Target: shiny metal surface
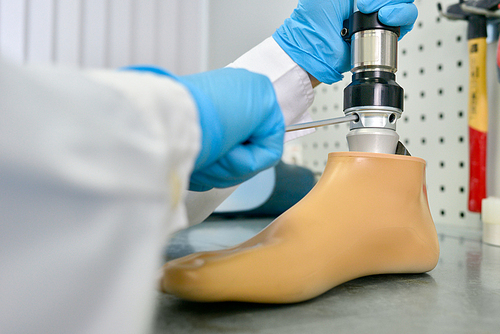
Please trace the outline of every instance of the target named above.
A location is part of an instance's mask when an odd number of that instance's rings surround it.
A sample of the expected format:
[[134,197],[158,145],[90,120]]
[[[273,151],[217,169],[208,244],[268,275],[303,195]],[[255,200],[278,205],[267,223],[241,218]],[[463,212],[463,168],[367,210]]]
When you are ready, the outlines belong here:
[[287,132],[300,130],[319,127],[348,122],[353,122],[359,120],[359,117],[356,115],[351,115],[347,116],[327,119],[323,120],[310,122],[291,125],[286,127],[285,131]]
[[366,30],[355,33],[352,37],[351,42],[351,64],[353,73],[364,71],[376,70],[380,70],[393,73],[397,72],[397,54],[398,36],[392,31],[377,29]]
[[351,130],[346,136],[348,144],[349,151],[365,152],[380,153],[393,154],[396,152],[396,148],[399,141],[399,136],[395,130],[378,128],[360,128]]
[[[491,246],[481,243],[481,232],[438,225],[441,251],[440,260],[437,267],[427,274],[409,275],[382,275],[359,278],[336,287],[319,297],[305,303],[286,305],[267,305],[236,303],[209,304],[188,302],[166,295],[158,296],[158,306],[154,333],[190,333],[195,334],[236,333],[285,334],[366,333],[455,333],[500,333],[500,247]],[[199,235],[197,248],[219,249],[231,246],[228,233],[243,229],[250,230],[254,233],[272,220],[270,219],[258,220],[233,220],[203,223],[182,233],[185,240],[189,240],[189,234],[203,227],[205,233]],[[227,225],[226,234],[219,231]]]
[[347,115],[358,115],[358,120],[355,120],[350,123],[350,130],[361,128],[384,128],[389,129],[396,130],[396,124],[397,120],[401,117],[402,111],[399,109],[389,107],[367,106],[365,107],[356,107],[345,110],[344,113]]
[[[350,123],[350,131],[347,135],[348,146],[350,151],[372,152],[394,154],[399,140],[399,136],[396,132],[396,122],[401,116],[402,110],[389,107],[366,106],[347,109],[343,112],[347,115],[359,115],[359,120]],[[393,32],[388,30],[374,29],[357,32],[353,35],[351,41],[351,72],[375,71],[376,70],[394,73],[397,71],[397,56],[398,36]]]

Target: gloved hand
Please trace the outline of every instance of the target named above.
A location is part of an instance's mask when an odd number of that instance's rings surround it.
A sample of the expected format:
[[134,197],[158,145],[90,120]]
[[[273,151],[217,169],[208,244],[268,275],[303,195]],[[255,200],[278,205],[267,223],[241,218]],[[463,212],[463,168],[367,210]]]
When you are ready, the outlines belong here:
[[279,107],[272,84],[267,77],[241,69],[224,68],[218,70],[191,75],[178,78],[180,82],[186,85],[191,92],[198,105],[202,132],[202,146],[190,180],[190,190],[199,191],[205,191],[214,187],[221,188],[232,186],[243,182],[260,172],[278,163],[283,151],[283,143],[285,126],[283,116]]
[[[340,35],[344,20],[348,19],[353,11],[353,0],[299,0],[299,4],[290,17],[274,32],[273,37],[283,50],[302,68],[321,82],[329,84],[342,80],[342,73],[350,70],[350,48]],[[357,6],[360,11],[367,14],[378,11],[379,20],[386,25],[401,27],[401,37],[411,30],[418,14],[417,9],[412,0],[357,0]]]

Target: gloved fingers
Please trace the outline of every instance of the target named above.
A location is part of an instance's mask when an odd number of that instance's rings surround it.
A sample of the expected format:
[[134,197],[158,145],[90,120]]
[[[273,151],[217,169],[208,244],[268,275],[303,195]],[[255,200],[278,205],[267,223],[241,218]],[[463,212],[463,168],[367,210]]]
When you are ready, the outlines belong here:
[[209,186],[204,184],[198,183],[192,179],[190,180],[189,189],[191,191],[200,192],[204,192],[213,189],[213,186]]
[[220,163],[216,163],[206,171],[200,171],[192,174],[190,182],[190,186],[189,190],[196,191],[206,191],[215,188],[226,188],[240,184],[246,181],[256,175],[260,172],[277,164],[279,160],[279,157],[275,162],[261,169],[257,169],[252,172],[247,172],[235,175],[234,170],[226,174],[227,178],[221,177],[220,173],[227,172],[227,169],[223,167]]
[[214,164],[203,170],[198,171],[192,174],[191,181],[190,190],[199,191],[210,187],[221,188],[225,188],[239,184],[251,178],[260,172],[277,164],[282,155],[283,147],[283,133],[277,133],[256,142],[251,142],[236,146]]
[[366,14],[372,13],[377,11],[386,6],[391,6],[395,5],[396,6],[402,4],[410,4],[414,2],[414,0],[358,0],[357,2],[357,6],[360,11]]
[[343,21],[349,17],[353,10],[353,0],[299,0],[298,6],[289,18],[276,31],[273,35],[274,39],[287,54],[301,67],[321,82],[329,84],[342,80],[342,73],[348,71],[350,67],[350,62],[349,58],[350,50],[340,35],[342,28]]
[[381,23],[391,26],[401,26],[401,33],[400,37],[402,37],[411,30],[418,16],[418,10],[414,4],[401,4],[397,5],[389,5],[384,7],[379,10],[378,16]]
[[400,39],[407,33],[412,30],[414,24],[418,16],[418,8],[414,5],[413,0],[383,0],[377,1],[369,0],[359,0],[357,4],[359,10],[364,13],[370,13],[378,11],[379,20],[384,24],[391,26],[398,26],[401,28]]
[[[246,180],[277,162],[282,152],[284,132],[284,120],[271,82],[268,77],[241,69],[235,69],[227,68],[199,74],[183,77],[183,81],[201,90],[204,94],[197,94],[197,89],[191,89],[199,107],[202,131],[203,135],[202,150],[200,154],[205,159],[198,159],[190,180],[190,190],[199,191],[205,191],[214,187],[221,188],[236,185]],[[221,138],[220,144],[214,143],[214,139]],[[215,119],[216,128],[211,125]],[[210,122],[204,121],[205,116]],[[213,109],[214,112],[205,112]]]
[[409,25],[411,26],[401,26],[400,31],[400,36],[398,40],[399,40],[409,32],[413,29],[413,25]]

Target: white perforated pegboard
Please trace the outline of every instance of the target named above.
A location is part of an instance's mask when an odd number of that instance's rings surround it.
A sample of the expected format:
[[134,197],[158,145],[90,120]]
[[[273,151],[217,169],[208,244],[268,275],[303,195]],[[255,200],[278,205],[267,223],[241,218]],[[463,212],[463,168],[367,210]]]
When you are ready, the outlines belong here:
[[[414,28],[399,44],[399,70],[397,74],[397,81],[405,90],[405,109],[402,117],[398,122],[397,132],[413,156],[422,157],[427,161],[427,183],[430,206],[435,222],[480,228],[480,215],[467,211],[468,183],[468,126],[467,121],[468,85],[467,22],[456,21],[452,22],[439,17],[436,7],[436,1],[417,1],[419,16]],[[287,144],[287,149],[301,147],[301,159],[303,165],[317,172],[323,171],[329,152],[348,150],[345,136],[349,130],[349,124],[342,124],[317,129],[315,133],[298,139]],[[316,120],[342,116],[343,89],[351,81],[349,73],[343,81],[330,86],[321,85],[316,88],[316,99],[310,110],[312,117]],[[495,77],[489,82],[496,85],[496,70],[494,61],[490,61],[488,75]],[[490,45],[488,58],[496,58],[496,45]],[[496,97],[490,100],[490,112],[497,112]],[[489,88],[489,94],[496,94],[498,87]],[[444,8],[454,1],[441,1]],[[490,166],[489,171],[496,170]]]

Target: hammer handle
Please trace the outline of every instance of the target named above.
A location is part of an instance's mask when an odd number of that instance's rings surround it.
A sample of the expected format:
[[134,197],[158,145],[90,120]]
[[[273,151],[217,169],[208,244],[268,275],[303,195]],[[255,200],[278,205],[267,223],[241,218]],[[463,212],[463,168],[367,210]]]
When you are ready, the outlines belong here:
[[469,196],[468,207],[471,212],[481,212],[481,207],[482,199],[486,197],[486,168],[487,146],[488,116],[488,105],[486,75],[486,58],[487,46],[485,37],[468,39],[469,59],[469,94],[468,113],[469,135],[469,166],[470,170],[469,179]]

